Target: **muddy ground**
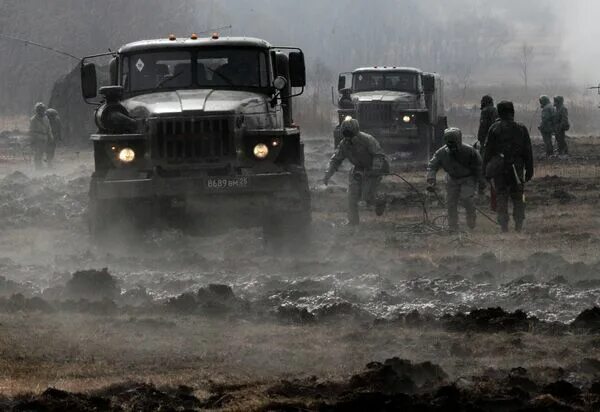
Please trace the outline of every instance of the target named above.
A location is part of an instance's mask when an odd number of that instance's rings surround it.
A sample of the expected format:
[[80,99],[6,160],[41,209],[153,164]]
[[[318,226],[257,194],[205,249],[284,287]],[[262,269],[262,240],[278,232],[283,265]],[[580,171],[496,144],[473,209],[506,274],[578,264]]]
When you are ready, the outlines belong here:
[[[363,211],[363,223],[357,230],[344,226],[347,171],[339,171],[328,188],[318,183],[332,148],[328,139],[308,138],[306,152],[314,206],[312,244],[298,244],[294,254],[266,249],[259,229],[232,229],[190,233],[175,229],[154,228],[139,236],[124,236],[104,246],[90,242],[85,222],[89,176],[92,169],[91,153],[60,153],[61,164],[51,171],[36,172],[22,159],[4,159],[0,167],[0,407],[9,410],[323,410],[594,410],[600,406],[600,266],[598,251],[600,236],[600,144],[593,138],[572,139],[570,161],[538,160],[536,177],[527,189],[528,217],[524,233],[499,234],[496,225],[480,215],[478,229],[450,236],[442,231],[444,211],[435,199],[426,199],[430,224],[423,225],[422,197],[394,176],[384,180],[390,203],[388,214],[377,219],[372,211]],[[423,163],[399,159],[394,169],[424,192]],[[487,199],[479,200],[481,211],[491,215]]]

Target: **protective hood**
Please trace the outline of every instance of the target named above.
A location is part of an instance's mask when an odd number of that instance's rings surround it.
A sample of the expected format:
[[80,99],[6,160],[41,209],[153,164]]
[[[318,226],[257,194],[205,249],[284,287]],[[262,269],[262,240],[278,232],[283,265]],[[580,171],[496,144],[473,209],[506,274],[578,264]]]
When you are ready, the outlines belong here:
[[548,96],[544,95],[542,95],[541,97],[540,95],[539,101],[542,106],[544,106],[550,103],[550,100]]
[[444,138],[446,145],[451,146],[458,147],[462,145],[462,132],[459,128],[452,127],[447,129],[444,132]]
[[350,117],[347,117],[342,123],[340,127],[341,129],[342,136],[347,137],[352,137],[357,136],[360,130],[359,123],[357,120]]
[[500,101],[497,106],[498,116],[503,120],[513,120],[515,111],[514,110],[514,106],[512,102],[508,101]]
[[555,96],[554,99],[554,105],[558,107],[562,106],[564,104],[564,100],[563,96]]
[[489,95],[484,95],[481,100],[481,109],[485,109],[484,108],[489,106],[493,106],[494,102],[492,97]]
[[160,115],[172,115],[183,114],[191,112],[218,113],[258,114],[267,112],[267,97],[261,94],[243,91],[221,90],[204,89],[200,90],[183,90],[145,94],[129,98],[122,102],[131,115],[137,118]]

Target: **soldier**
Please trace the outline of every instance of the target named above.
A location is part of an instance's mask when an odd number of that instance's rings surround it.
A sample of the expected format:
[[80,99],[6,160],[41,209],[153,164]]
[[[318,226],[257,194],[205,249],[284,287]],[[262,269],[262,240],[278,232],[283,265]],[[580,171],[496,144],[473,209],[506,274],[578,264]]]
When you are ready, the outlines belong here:
[[509,221],[508,208],[509,198],[513,200],[513,216],[515,223],[515,230],[519,233],[522,229],[525,216],[524,184],[532,178],[534,174],[532,148],[529,133],[525,126],[514,121],[514,107],[512,102],[502,100],[497,107],[500,120],[493,125],[489,131],[483,160],[486,176],[492,179],[497,193],[497,207],[498,221],[503,232],[507,232]]
[[435,191],[437,171],[441,168],[447,173],[447,204],[449,229],[452,233],[458,230],[458,204],[460,200],[467,212],[467,224],[470,229],[474,229],[476,225],[476,211],[474,203],[475,192],[478,182],[483,181],[481,154],[474,148],[462,142],[462,131],[457,128],[450,128],[445,130],[444,135],[445,145],[436,152],[428,164],[427,175],[428,191]]
[[566,137],[565,133],[569,130],[570,126],[568,116],[568,111],[564,104],[564,98],[561,96],[554,96],[555,118],[555,135],[556,141],[558,148],[558,152],[559,156],[563,157],[568,155],[568,147],[566,141]]
[[330,161],[323,181],[326,186],[330,179],[346,158],[355,166],[351,170],[349,176],[348,203],[348,224],[353,225],[359,225],[359,220],[358,204],[375,205],[376,214],[381,216],[385,207],[385,200],[376,194],[383,174],[389,173],[389,163],[378,142],[373,136],[360,131],[358,121],[348,116],[342,123],[340,127],[342,139]]
[[338,102],[338,105],[340,109],[352,109],[354,108],[354,104],[351,97],[351,90],[349,89],[342,89],[340,98]]
[[49,108],[46,112],[51,128],[53,139],[49,140],[46,146],[46,160],[49,166],[51,166],[54,158],[55,153],[56,145],[58,141],[62,141],[62,127],[60,118],[58,113],[55,109]]
[[483,155],[483,152],[488,132],[491,126],[498,118],[498,114],[492,97],[488,95],[484,95],[481,100],[481,106],[480,123],[478,133],[478,138],[480,154]]
[[46,106],[42,103],[37,103],[35,106],[35,115],[30,120],[29,134],[30,134],[32,148],[34,153],[34,163],[36,169],[40,169],[42,165],[43,156],[46,150],[48,143],[53,140],[53,137],[50,123],[46,114]]
[[554,126],[555,122],[554,118],[555,116],[555,111],[552,105],[548,96],[542,95],[539,99],[540,105],[542,110],[541,117],[541,122],[538,128],[542,135],[543,140],[545,145],[546,153],[547,157],[553,156],[553,151],[552,134],[555,130]]

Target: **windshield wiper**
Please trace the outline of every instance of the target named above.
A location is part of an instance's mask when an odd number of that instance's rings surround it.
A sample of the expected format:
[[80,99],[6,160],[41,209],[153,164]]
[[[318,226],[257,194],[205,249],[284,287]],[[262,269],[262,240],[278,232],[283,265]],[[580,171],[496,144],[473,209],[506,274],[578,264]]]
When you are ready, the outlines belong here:
[[233,81],[226,76],[219,72],[208,67],[206,67],[210,72],[217,75],[225,81],[228,85],[233,86],[235,86],[234,85]]
[[158,83],[152,91],[153,92],[154,92],[164,85],[166,83],[178,77],[184,73],[184,71],[181,71],[169,77],[168,76],[164,78],[160,81]]

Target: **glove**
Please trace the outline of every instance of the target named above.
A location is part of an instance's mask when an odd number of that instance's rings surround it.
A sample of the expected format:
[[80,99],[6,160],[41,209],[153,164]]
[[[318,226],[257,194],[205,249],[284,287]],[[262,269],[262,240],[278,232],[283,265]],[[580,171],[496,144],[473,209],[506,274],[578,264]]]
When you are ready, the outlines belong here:
[[326,175],[325,176],[323,179],[323,183],[325,186],[329,186],[328,185],[330,179],[330,176]]
[[426,189],[428,192],[433,193],[436,191],[435,184],[436,186],[435,182],[428,182],[428,185]]

